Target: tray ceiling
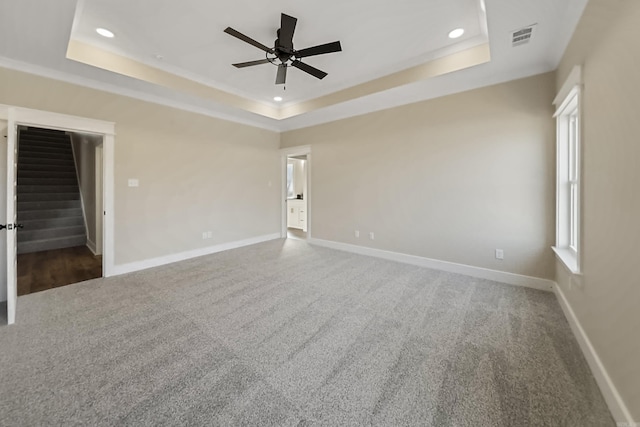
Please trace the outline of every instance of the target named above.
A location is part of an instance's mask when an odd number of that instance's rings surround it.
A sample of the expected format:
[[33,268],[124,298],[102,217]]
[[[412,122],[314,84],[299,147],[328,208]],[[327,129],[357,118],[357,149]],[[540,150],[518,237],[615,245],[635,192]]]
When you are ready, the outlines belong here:
[[[279,130],[294,128],[442,95],[550,70],[555,68],[587,0],[485,0],[417,0],[354,0],[339,2],[183,0],[89,0],[48,2],[44,0],[22,0],[0,4],[0,32],[6,42],[0,42],[0,65],[49,75],[83,84],[138,95],[142,98],[207,114]],[[340,39],[343,52],[306,58],[304,62],[328,72],[328,77],[319,80],[296,69],[289,69],[286,87],[274,85],[277,68],[270,63],[238,70],[231,63],[264,58],[264,52],[222,32],[228,25],[268,46],[272,46],[280,21],[280,12],[298,18],[294,41],[296,50]],[[535,36],[528,45],[511,47],[512,31],[537,23]],[[19,25],[11,17],[30,13],[35,18]],[[454,40],[447,36],[454,28],[465,28],[464,36]],[[96,28],[107,28],[116,35],[112,39],[96,34]],[[274,96],[282,96],[283,102],[274,102]],[[18,37],[29,31],[36,33]]]

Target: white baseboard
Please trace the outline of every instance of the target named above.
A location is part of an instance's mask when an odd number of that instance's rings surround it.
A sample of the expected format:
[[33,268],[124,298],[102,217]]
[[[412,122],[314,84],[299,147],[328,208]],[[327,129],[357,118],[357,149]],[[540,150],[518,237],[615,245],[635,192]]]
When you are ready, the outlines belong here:
[[331,241],[313,238],[309,238],[308,243],[330,248],[389,260],[413,265],[485,279],[518,286],[522,286],[542,290],[552,292],[556,283],[551,280],[528,276],[494,270],[427,258],[411,255],[372,248]]
[[630,427],[635,426],[640,426],[640,424],[633,421],[632,416],[621,397],[612,381],[599,357],[559,285],[556,284],[554,287],[559,303],[566,317],[592,372],[607,404],[614,418],[618,425]]
[[87,237],[86,244],[87,248],[94,254],[92,255],[98,255],[97,252],[96,247],[96,243],[92,241]]
[[251,245],[267,241],[281,238],[280,233],[265,235],[238,241],[230,242],[169,255],[120,265],[115,265],[111,276],[119,275],[155,267],[188,259],[211,254],[223,251]]

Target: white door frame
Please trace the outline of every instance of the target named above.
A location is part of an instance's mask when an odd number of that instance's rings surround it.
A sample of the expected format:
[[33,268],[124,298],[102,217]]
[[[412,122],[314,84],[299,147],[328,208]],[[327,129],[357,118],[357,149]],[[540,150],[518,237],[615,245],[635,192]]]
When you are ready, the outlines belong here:
[[[115,123],[67,115],[0,104],[0,118],[7,120],[9,132],[16,132],[17,126],[32,126],[66,131],[88,133],[103,136],[103,204],[104,208],[103,235],[103,277],[113,276],[114,266],[114,163],[115,139]],[[8,316],[8,324],[15,323],[15,312]],[[9,291],[14,295],[17,291],[14,285]],[[8,293],[7,298],[13,297]],[[15,153],[8,153],[9,156]]]
[[312,223],[311,219],[312,213],[311,207],[312,197],[311,172],[311,145],[306,145],[280,149],[281,159],[281,191],[279,196],[281,205],[281,238],[287,238],[287,190],[286,186],[287,178],[287,157],[306,155],[307,159],[305,171],[306,175],[307,192],[304,196],[306,200],[307,226],[307,239],[311,238],[312,234]]
[[[8,127],[8,121],[0,110],[0,122],[7,126],[6,130],[0,125],[0,131],[5,130],[6,133],[0,133],[0,166],[0,170],[5,167],[8,167],[6,156],[8,149],[9,142],[8,140],[10,135]],[[7,249],[3,233],[0,230],[0,242],[3,242],[0,245],[0,272],[6,272]],[[0,302],[7,301],[7,290],[4,281],[8,275],[4,275],[0,273]],[[6,192],[7,185],[6,180],[9,171],[4,171],[5,173],[0,174],[0,188],[4,188]],[[0,200],[0,218],[4,218],[7,212],[6,200]],[[5,220],[4,222],[9,222]]]

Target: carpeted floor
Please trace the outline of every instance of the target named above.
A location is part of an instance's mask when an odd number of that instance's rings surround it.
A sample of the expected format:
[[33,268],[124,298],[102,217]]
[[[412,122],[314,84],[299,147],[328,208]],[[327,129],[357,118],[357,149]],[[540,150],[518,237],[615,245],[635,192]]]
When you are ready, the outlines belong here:
[[615,425],[568,325],[553,294],[311,246],[303,241],[290,239],[273,241],[119,277],[100,279],[20,297],[17,325],[0,327],[0,426],[70,425],[225,425],[306,426],[318,425],[443,426],[604,426]]

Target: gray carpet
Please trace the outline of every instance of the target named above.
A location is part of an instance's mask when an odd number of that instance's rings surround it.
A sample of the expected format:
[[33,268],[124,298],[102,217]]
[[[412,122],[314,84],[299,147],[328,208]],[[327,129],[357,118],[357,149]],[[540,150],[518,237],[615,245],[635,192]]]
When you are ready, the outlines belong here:
[[0,426],[73,425],[218,425],[313,426],[317,425],[442,426],[605,426],[614,424],[594,380],[553,294],[311,246],[301,240],[273,241],[114,278],[98,279],[19,298],[18,325],[0,327]]

